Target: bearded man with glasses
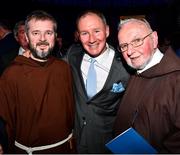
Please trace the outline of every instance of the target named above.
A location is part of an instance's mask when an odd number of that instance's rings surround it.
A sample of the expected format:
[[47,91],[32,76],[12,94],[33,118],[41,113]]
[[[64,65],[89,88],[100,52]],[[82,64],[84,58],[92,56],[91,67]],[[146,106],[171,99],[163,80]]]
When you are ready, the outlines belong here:
[[136,74],[132,76],[128,84],[128,87],[123,98],[119,108],[115,123],[115,134],[117,135],[129,128],[132,127],[141,135],[160,153],[180,153],[180,63],[179,59],[175,54],[175,53],[172,49],[168,49],[164,54],[157,48],[158,44],[158,37],[157,32],[152,30],[150,24],[146,20],[134,19],[127,19],[122,22],[119,26],[118,38],[120,51],[129,66],[136,70]]

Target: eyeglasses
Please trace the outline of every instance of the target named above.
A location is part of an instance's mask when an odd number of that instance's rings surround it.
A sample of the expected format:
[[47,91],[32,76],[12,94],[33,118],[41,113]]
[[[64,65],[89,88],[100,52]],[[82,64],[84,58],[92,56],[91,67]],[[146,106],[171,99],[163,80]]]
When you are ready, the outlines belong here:
[[150,33],[144,37],[142,38],[138,38],[133,40],[129,43],[128,43],[120,44],[119,46],[119,50],[120,52],[124,52],[128,50],[128,48],[129,44],[131,44],[133,48],[140,46],[144,43],[144,39],[151,35],[153,32]]

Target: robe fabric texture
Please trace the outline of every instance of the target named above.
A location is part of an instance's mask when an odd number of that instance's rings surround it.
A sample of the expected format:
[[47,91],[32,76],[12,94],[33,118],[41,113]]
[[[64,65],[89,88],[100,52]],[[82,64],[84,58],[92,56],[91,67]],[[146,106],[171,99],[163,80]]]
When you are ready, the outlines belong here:
[[[63,140],[71,133],[74,125],[74,101],[72,89],[72,79],[69,65],[65,62],[57,59],[53,57],[49,58],[45,65],[41,65],[35,61],[29,58],[22,56],[17,56],[13,63],[5,71],[1,78],[0,85],[0,116],[6,121],[9,140],[10,145],[9,150],[10,153],[26,153],[13,145],[15,140],[20,143],[26,146],[34,147],[53,144]],[[70,153],[69,142],[67,142],[60,146],[50,149],[42,151],[33,152],[36,153]]]
[[138,74],[131,77],[127,90],[120,105],[115,125],[115,129],[116,135],[121,133],[130,127],[132,127],[141,135],[160,153],[180,153],[180,60],[170,48],[159,63],[138,75]]

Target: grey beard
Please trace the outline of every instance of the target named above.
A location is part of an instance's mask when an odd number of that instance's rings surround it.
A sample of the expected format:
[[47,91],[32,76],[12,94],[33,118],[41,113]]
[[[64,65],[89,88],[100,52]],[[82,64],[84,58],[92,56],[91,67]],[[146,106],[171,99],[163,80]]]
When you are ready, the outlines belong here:
[[53,49],[54,48],[50,48],[47,52],[44,52],[40,51],[40,52],[35,49],[36,48],[31,48],[30,46],[30,50],[33,56],[33,57],[43,60],[47,60],[49,57]]

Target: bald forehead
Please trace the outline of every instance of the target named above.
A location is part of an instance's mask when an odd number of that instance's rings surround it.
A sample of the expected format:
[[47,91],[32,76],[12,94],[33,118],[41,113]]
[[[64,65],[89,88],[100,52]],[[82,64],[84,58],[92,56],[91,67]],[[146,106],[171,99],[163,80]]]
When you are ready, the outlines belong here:
[[95,18],[92,20],[100,20],[98,21],[102,22],[102,24],[106,25],[106,20],[103,14],[99,13],[91,12],[92,11],[88,12],[87,12],[79,16],[76,21],[77,29],[79,27],[79,23],[84,19],[87,18],[91,17],[89,18]]
[[120,26],[119,30],[126,28],[126,29],[131,28],[147,30],[147,31],[150,30],[151,30],[151,28],[149,24],[141,20],[133,19],[129,19],[131,20],[128,20],[122,23]]

